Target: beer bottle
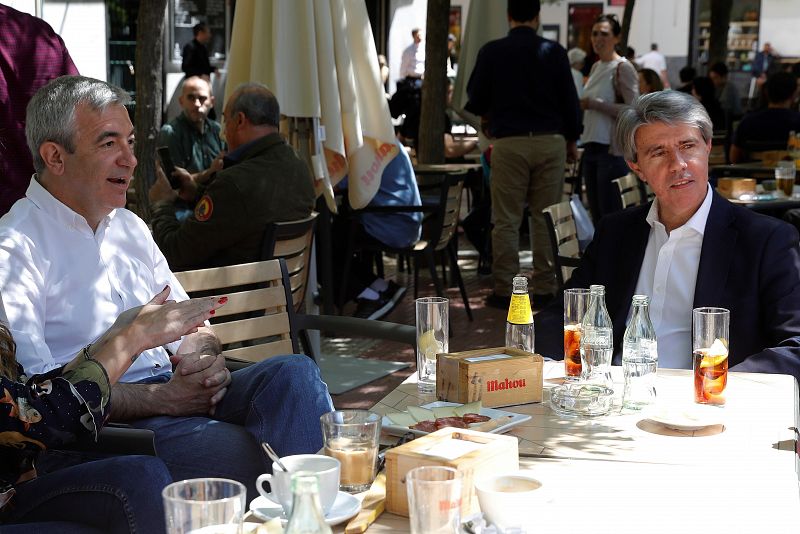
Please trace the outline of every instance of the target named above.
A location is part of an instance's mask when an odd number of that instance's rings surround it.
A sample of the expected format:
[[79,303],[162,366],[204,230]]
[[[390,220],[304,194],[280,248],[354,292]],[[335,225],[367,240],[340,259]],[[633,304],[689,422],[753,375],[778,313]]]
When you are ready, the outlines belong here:
[[512,287],[513,287],[507,318],[505,346],[515,348],[534,353],[534,327],[532,311],[527,286],[527,278],[520,276],[513,277]]

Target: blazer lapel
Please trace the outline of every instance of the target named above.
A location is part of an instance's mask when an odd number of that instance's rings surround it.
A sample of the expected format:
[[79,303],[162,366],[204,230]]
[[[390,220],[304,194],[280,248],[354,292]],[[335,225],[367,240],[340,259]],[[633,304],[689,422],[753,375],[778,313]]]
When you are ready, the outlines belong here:
[[617,259],[613,286],[607,289],[607,302],[611,316],[616,319],[614,326],[615,338],[617,332],[621,340],[632,297],[635,291],[651,228],[645,220],[650,207],[642,208],[635,219],[630,224],[626,225],[623,234],[620,238],[623,245],[620,249],[622,253]]
[[728,278],[729,268],[733,259],[738,233],[731,225],[734,220],[733,205],[714,191],[705,230],[698,269],[694,298],[694,307],[713,306],[719,306],[723,305],[718,300],[722,294]]

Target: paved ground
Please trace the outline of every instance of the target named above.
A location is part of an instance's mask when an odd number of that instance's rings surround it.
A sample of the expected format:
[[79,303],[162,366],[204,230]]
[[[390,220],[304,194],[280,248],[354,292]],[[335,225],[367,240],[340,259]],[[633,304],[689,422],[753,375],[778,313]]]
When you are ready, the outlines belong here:
[[[493,289],[491,276],[479,276],[477,272],[477,255],[462,238],[460,244],[459,263],[475,321],[469,323],[458,288],[447,289],[447,295],[450,300],[451,337],[449,348],[451,352],[504,345],[506,311],[485,306],[484,299]],[[396,343],[386,342],[358,343],[365,350],[360,356],[364,358],[411,362],[412,367],[399,371],[355,389],[333,397],[335,408],[369,408],[391,391],[411,374],[416,372],[415,357],[412,350]],[[407,292],[404,298],[384,320],[411,325],[415,324],[413,288],[413,276],[407,273],[396,273],[394,263],[386,259],[386,276],[407,287]],[[433,284],[426,270],[420,270],[419,296],[435,296]],[[521,251],[522,271],[530,273],[530,251]],[[322,351],[334,343],[329,340],[323,340]]]

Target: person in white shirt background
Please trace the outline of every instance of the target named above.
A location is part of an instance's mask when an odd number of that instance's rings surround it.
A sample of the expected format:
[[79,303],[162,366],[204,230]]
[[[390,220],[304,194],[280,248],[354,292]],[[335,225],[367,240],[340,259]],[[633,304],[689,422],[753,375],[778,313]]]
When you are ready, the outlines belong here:
[[425,46],[423,42],[423,36],[420,28],[414,28],[411,32],[413,42],[403,51],[401,59],[400,78],[402,80],[409,78],[414,79],[420,79],[424,76],[425,62]]
[[665,89],[669,89],[670,87],[665,56],[659,52],[657,43],[651,43],[651,50],[647,53],[639,57],[636,61],[637,65],[642,69],[646,68],[651,69],[658,73],[662,80]]
[[571,48],[567,53],[568,59],[570,63],[573,80],[576,88],[577,94],[579,99],[583,97],[584,81],[584,77],[582,71],[587,54],[582,48]]

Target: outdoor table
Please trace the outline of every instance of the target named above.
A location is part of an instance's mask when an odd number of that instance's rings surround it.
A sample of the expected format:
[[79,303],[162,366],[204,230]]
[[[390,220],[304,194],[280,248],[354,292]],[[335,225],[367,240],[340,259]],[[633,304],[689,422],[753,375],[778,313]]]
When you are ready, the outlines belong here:
[[[797,382],[792,376],[729,372],[726,407],[720,408],[725,426],[696,431],[675,431],[646,420],[645,414],[617,409],[609,415],[595,418],[569,418],[557,416],[549,407],[549,390],[563,382],[563,361],[549,361],[544,364],[544,402],[498,409],[532,415],[531,419],[505,433],[519,438],[520,466],[542,481],[552,500],[545,505],[531,508],[539,532],[607,532],[617,534],[646,532],[738,532],[795,531],[800,511],[800,494],[796,428],[800,425]],[[693,403],[693,379],[691,370],[659,369],[656,387],[659,401],[670,406]],[[434,395],[419,394],[415,374],[371,408],[384,414],[435,401]],[[409,519],[384,512],[366,532],[370,533],[409,533]],[[622,368],[613,367],[614,390],[622,390]],[[333,528],[336,533],[343,532],[346,523]],[[386,444],[398,438],[385,436]]]
[[775,165],[770,165],[763,162],[756,161],[752,162],[710,166],[709,170],[709,174],[715,180],[722,177],[740,177],[753,178],[759,181],[774,178],[774,173]]
[[791,209],[800,208],[800,197],[796,196],[789,198],[781,198],[766,200],[751,200],[729,199],[731,203],[747,207],[753,211],[770,214],[775,214],[780,217],[782,214]]

